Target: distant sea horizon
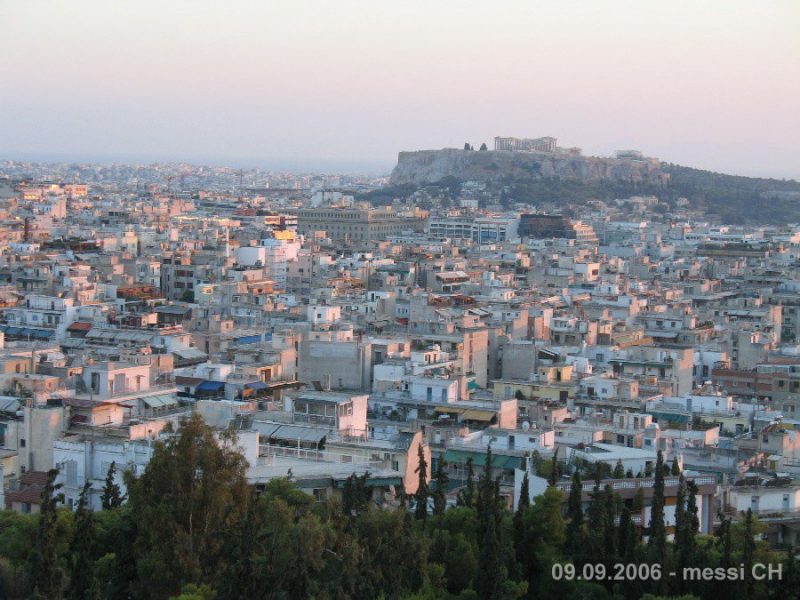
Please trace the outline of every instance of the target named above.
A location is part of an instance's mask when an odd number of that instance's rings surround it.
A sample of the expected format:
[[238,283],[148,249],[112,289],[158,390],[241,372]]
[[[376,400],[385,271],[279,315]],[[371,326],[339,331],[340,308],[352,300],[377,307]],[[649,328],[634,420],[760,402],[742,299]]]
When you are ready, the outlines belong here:
[[143,164],[166,163],[185,163],[202,166],[241,168],[304,174],[360,175],[375,176],[389,175],[394,167],[394,161],[372,161],[322,158],[272,157],[259,158],[215,156],[209,155],[152,155],[133,153],[119,153],[99,154],[78,152],[74,153],[46,152],[10,152],[0,151],[0,161],[11,161],[59,164]]

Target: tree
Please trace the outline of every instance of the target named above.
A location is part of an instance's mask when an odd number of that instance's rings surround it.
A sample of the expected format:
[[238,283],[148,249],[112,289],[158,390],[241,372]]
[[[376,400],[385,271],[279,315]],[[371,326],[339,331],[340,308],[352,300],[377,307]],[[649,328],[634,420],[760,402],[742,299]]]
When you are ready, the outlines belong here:
[[615,536],[617,533],[616,529],[617,509],[617,500],[610,484],[606,484],[604,491],[604,500],[605,504],[603,518],[604,516],[603,531],[604,539],[603,548],[605,560],[610,569],[611,563],[616,555],[618,546]]
[[616,479],[621,479],[625,477],[625,473],[624,466],[621,460],[622,459],[618,459],[613,472],[613,477]]
[[446,464],[443,457],[438,460],[437,469],[435,475],[435,480],[436,488],[433,494],[434,502],[434,514],[439,515],[443,514],[446,509],[446,492],[449,481],[449,478],[445,469]]
[[429,487],[427,477],[427,462],[425,456],[424,447],[421,442],[418,447],[418,465],[415,471],[418,475],[418,487],[415,496],[416,503],[415,512],[415,518],[423,520],[427,518],[428,512],[428,507]]
[[134,596],[161,598],[180,592],[182,585],[188,582],[213,585],[227,567],[229,541],[236,526],[246,514],[250,497],[245,472],[248,465],[235,444],[235,436],[231,430],[219,436],[195,412],[180,428],[176,434],[156,443],[152,457],[141,478],[129,480],[130,504],[137,531],[135,544],[138,584]]
[[[651,506],[651,517],[649,525],[649,534],[648,545],[650,552],[650,560],[661,565],[665,571],[667,550],[666,541],[666,530],[664,516],[665,499],[664,494],[664,475],[665,471],[662,451],[658,450],[655,468],[655,476],[653,488],[653,496]],[[662,592],[666,591],[667,578],[662,578],[658,588]]]
[[488,149],[486,142],[482,143],[479,149],[481,151],[487,151]]
[[465,142],[464,146],[464,150],[467,151],[468,151],[472,149],[469,143],[470,142]]
[[631,510],[633,514],[641,515],[644,508],[644,492],[642,487],[638,487],[633,497]]
[[745,593],[744,597],[749,599],[754,597],[753,592],[755,582],[752,574],[754,554],[756,547],[753,528],[753,515],[752,510],[748,508],[745,518],[744,538],[743,542],[742,561],[745,577]]
[[527,471],[525,471],[522,480],[519,499],[518,498],[517,512],[523,512],[530,504],[529,480]]
[[57,505],[64,502],[64,495],[59,491],[63,485],[54,483],[58,474],[58,469],[51,469],[47,474],[46,483],[41,495],[38,532],[33,552],[31,573],[33,577],[34,596],[40,596],[47,599],[56,599],[61,597],[63,574],[58,558],[57,520],[58,522]]
[[80,494],[75,514],[75,523],[74,536],[70,546],[70,579],[65,598],[72,600],[90,600],[98,597],[98,588],[95,573],[93,554],[95,539],[95,529],[94,516],[88,505],[88,494],[91,487],[91,482],[87,480]]
[[566,532],[566,550],[568,555],[575,559],[584,553],[585,538],[583,528],[582,489],[582,484],[579,471],[576,469],[573,476],[569,494],[567,511],[568,521]]
[[551,463],[551,468],[550,473],[548,479],[548,485],[551,487],[555,486],[560,478],[561,471],[560,466],[557,459],[557,455],[558,454],[554,453]]
[[677,456],[673,459],[671,467],[671,475],[674,476],[678,476],[682,473],[681,472],[680,466],[678,462],[678,458]]
[[[371,491],[367,484],[369,477],[369,472],[365,472],[362,476],[358,476],[354,473],[349,476],[345,482],[342,494],[342,509],[344,514],[349,517],[355,517],[361,512],[367,510],[371,496]],[[401,504],[405,501],[405,492],[401,490]]]
[[473,461],[472,457],[469,457],[466,462],[467,476],[466,486],[459,492],[457,500],[457,505],[470,507],[473,505],[475,498],[475,489],[474,474]]
[[604,522],[604,513],[605,507],[604,494],[600,487],[600,479],[596,478],[592,492],[590,492],[590,500],[586,515],[587,517],[587,523],[589,547],[589,556],[592,561],[598,559],[602,554],[602,545]]
[[107,472],[104,486],[101,495],[101,505],[103,510],[112,510],[121,506],[124,500],[122,496],[120,486],[115,482],[116,464],[113,460]]

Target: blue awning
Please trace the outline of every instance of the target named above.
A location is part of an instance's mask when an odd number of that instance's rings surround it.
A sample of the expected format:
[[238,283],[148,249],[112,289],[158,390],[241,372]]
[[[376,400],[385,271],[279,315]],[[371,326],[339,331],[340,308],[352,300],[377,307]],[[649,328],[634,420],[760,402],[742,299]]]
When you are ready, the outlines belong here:
[[235,339],[236,342],[240,344],[253,344],[260,343],[262,339],[261,335],[249,335],[247,336],[243,336]]
[[22,328],[14,326],[4,326],[3,330],[6,335],[32,338],[47,339],[52,338],[55,334],[55,330],[39,329],[35,329],[23,327]]
[[223,390],[225,386],[224,382],[206,380],[200,383],[195,389],[196,392],[214,392]]

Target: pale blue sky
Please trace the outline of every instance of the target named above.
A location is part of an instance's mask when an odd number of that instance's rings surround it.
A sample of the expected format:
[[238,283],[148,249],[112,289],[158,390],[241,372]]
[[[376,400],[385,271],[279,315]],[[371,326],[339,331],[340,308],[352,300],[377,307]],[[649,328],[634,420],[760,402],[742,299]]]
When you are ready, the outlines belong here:
[[800,1],[673,0],[425,1],[200,0],[72,1],[0,0],[0,158],[41,156],[208,160],[221,163],[324,165],[391,167],[399,150],[491,143],[493,135],[556,136],[566,145],[604,154],[619,148],[635,148],[670,161],[742,174],[800,177]]

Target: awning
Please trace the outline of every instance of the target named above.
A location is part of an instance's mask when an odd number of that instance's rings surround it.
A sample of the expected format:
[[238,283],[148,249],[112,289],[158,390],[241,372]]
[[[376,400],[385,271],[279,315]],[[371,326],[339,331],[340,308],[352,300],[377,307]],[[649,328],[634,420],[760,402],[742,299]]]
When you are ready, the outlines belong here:
[[206,380],[201,383],[195,388],[195,392],[217,392],[223,390],[225,386],[224,382]]
[[329,430],[325,428],[308,427],[284,425],[280,427],[269,435],[269,439],[285,442],[293,443],[302,442],[318,444],[328,435]]
[[171,406],[177,406],[178,402],[177,398],[171,395],[159,395],[155,396],[150,396],[142,398],[142,399],[147,406],[151,408],[163,408]]
[[43,339],[51,339],[55,334],[54,330],[27,328],[23,327],[23,328],[12,326],[6,326],[2,328],[6,335],[15,336]]
[[259,335],[251,335],[235,338],[235,342],[239,344],[256,344],[261,342],[263,336]]
[[447,406],[438,406],[434,409],[434,413],[443,414],[454,414],[461,415],[468,410],[466,409]]
[[196,348],[178,348],[180,349],[173,350],[173,354],[184,360],[204,360],[208,357],[205,353]]
[[[444,462],[464,465],[470,457],[474,467],[481,467],[485,466],[486,456],[486,451],[477,452],[454,450],[450,449],[445,452]],[[521,458],[517,456],[511,456],[499,454],[493,454],[493,468],[500,469],[507,469],[509,470],[518,468],[521,464]]]
[[480,410],[474,409],[468,409],[461,415],[463,420],[470,420],[477,421],[490,422],[494,418],[496,413],[489,411]]

